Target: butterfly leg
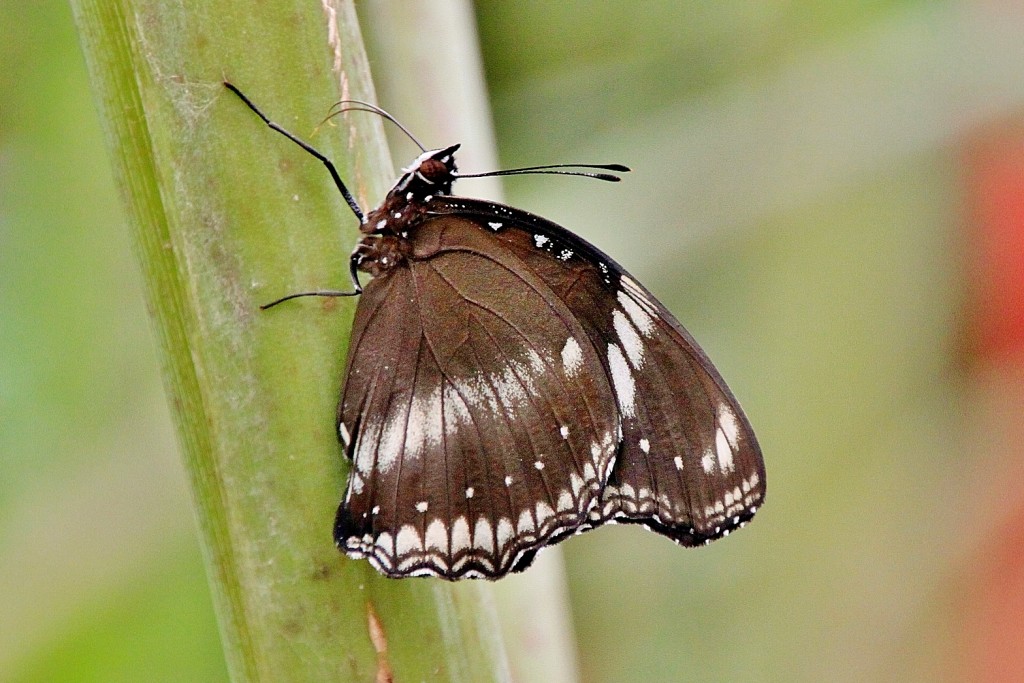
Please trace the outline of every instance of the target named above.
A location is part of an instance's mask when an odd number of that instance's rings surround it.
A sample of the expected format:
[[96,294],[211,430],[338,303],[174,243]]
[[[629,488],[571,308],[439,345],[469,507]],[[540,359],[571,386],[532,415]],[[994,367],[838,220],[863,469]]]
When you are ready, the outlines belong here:
[[311,146],[293,134],[272,121],[259,109],[232,83],[225,81],[224,85],[239,98],[273,130],[283,135],[323,163],[330,173],[338,189],[348,205],[361,223],[365,223],[365,217],[362,211],[345,185],[331,160]]
[[353,291],[348,292],[333,290],[322,290],[294,293],[280,298],[259,307],[262,311],[286,301],[297,298],[310,296],[331,297],[343,297],[360,295],[363,290],[358,279],[358,270],[365,257],[365,249],[362,243],[353,251],[349,261],[349,271],[353,286]]

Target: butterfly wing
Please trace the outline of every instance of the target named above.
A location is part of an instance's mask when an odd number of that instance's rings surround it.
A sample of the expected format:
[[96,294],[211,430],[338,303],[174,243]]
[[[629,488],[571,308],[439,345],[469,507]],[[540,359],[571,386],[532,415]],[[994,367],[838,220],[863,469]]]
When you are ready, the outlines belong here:
[[613,466],[619,433],[619,418],[612,387],[604,374],[585,371],[602,363],[575,314],[540,280],[473,222],[443,216],[417,227],[408,267],[395,268],[368,283],[357,308],[345,387],[339,407],[339,433],[354,464],[335,526],[335,542],[351,557],[364,557],[387,576],[496,577],[527,567],[538,549],[577,530],[598,510]]
[[444,197],[434,201],[433,209],[474,219],[483,230],[489,230],[557,295],[585,330],[614,391],[621,418],[621,444],[615,468],[589,523],[594,527],[606,521],[639,523],[686,546],[705,544],[747,523],[762,503],[766,489],[763,459],[753,430],[734,396],[700,347],[669,311],[604,253],[555,223],[517,209],[472,199]]

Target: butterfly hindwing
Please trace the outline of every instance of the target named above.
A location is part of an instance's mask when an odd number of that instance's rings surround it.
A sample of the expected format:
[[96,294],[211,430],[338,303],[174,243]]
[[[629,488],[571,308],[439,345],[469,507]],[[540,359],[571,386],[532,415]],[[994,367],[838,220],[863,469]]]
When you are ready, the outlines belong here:
[[598,507],[614,462],[619,423],[613,391],[604,374],[587,372],[601,362],[580,323],[547,286],[470,222],[447,216],[420,225],[408,267],[396,269],[368,283],[357,310],[347,382],[339,409],[339,429],[354,465],[335,528],[336,541],[350,556],[366,557],[388,576],[435,575],[450,579],[471,576],[495,577],[526,566],[538,548],[578,529]]
[[758,443],[740,406],[703,351],[666,308],[603,252],[556,224],[523,211],[476,200],[453,197],[440,200],[441,210],[474,217],[484,229],[488,229],[556,294],[585,329],[614,391],[621,418],[621,442],[618,458],[600,505],[591,512],[592,526],[608,521],[640,523],[686,546],[699,545],[722,536],[748,521],[762,502],[765,488],[764,466]]

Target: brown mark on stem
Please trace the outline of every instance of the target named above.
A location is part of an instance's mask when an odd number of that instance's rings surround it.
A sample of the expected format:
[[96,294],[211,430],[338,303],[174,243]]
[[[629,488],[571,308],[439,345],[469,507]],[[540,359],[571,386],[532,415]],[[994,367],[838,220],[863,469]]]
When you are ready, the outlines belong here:
[[377,670],[375,683],[393,683],[394,679],[388,658],[387,641],[383,627],[371,603],[367,603],[368,629],[370,638],[377,656]]

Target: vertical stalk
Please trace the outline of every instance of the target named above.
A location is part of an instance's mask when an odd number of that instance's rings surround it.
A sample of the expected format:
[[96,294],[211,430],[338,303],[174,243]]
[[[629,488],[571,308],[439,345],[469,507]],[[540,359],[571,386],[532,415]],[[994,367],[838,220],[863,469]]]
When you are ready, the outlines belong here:
[[258,305],[284,293],[317,287],[346,287],[345,261],[356,234],[355,221],[319,163],[267,128],[221,86],[230,78],[269,114],[333,158],[363,206],[380,198],[392,173],[378,119],[351,115],[311,136],[333,101],[346,97],[373,99],[372,87],[352,4],[341,0],[246,3],[140,0],[72,0],[83,48],[144,277],[169,395],[190,480],[229,667],[234,680],[374,680],[485,681],[508,680],[507,666],[485,585],[453,586],[430,580],[388,581],[364,563],[344,560],[330,542],[332,521],[346,473],[332,425],[354,300],[325,299],[259,312]]

